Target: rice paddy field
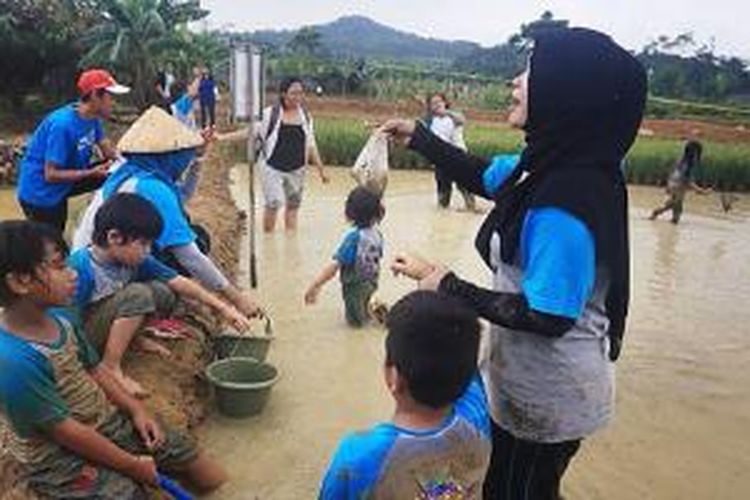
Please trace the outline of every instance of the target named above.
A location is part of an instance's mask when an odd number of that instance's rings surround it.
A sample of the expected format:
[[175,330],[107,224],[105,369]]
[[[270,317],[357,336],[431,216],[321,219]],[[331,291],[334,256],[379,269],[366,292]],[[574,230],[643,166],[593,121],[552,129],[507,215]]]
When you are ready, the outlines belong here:
[[[704,148],[703,164],[697,173],[697,180],[723,190],[742,191],[750,190],[750,143],[703,140]],[[352,165],[371,132],[366,121],[354,117],[341,117],[321,116],[316,118],[316,134],[321,154],[325,163],[335,165]],[[657,185],[663,183],[674,163],[682,153],[683,141],[675,138],[654,137],[641,135],[628,156],[626,173],[629,181],[638,184]],[[466,128],[466,140],[469,150],[476,154],[490,156],[497,154],[519,152],[523,145],[523,138],[521,133],[501,124],[471,123]],[[414,169],[429,168],[428,164],[417,155],[402,148],[394,148],[390,160],[391,169]]]

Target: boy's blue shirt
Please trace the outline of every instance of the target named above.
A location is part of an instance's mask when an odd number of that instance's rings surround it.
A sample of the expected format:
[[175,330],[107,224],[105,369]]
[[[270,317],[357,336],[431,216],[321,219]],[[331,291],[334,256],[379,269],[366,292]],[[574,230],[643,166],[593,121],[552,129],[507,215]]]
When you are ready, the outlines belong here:
[[433,492],[441,489],[452,489],[465,493],[478,492],[488,464],[491,447],[491,430],[486,398],[480,377],[476,375],[461,398],[455,403],[453,411],[441,426],[435,429],[419,432],[403,429],[391,423],[382,423],[367,431],[349,435],[342,440],[326,474],[321,487],[319,498],[327,500],[371,498],[379,488],[388,490],[389,498],[418,498],[415,494],[420,491]]
[[[8,420],[15,432],[22,437],[29,437],[37,435],[69,417],[70,413],[69,407],[59,392],[54,370],[48,358],[28,341],[0,328],[0,411]],[[48,315],[60,326],[60,338],[50,346],[56,348],[68,341],[67,335],[72,334],[77,347],[78,359],[86,369],[92,369],[100,362],[96,352],[83,336],[78,328],[76,315],[68,309],[57,308],[49,310]],[[73,327],[64,329],[63,321]]]
[[334,260],[341,266],[343,280],[353,279],[371,281],[377,281],[380,273],[380,264],[383,254],[384,241],[382,235],[375,225],[367,228],[353,227],[347,231],[334,256]]
[[22,201],[39,207],[52,207],[63,201],[72,188],[73,182],[51,183],[46,181],[44,173],[45,163],[53,163],[62,169],[73,169],[78,170],[88,168],[92,155],[93,147],[104,139],[104,132],[100,119],[84,119],[77,112],[78,103],[70,103],[52,112],[38,125],[31,138],[21,164],[19,175],[18,198]]
[[[84,308],[94,300],[102,299],[101,295],[105,286],[110,290],[120,289],[132,282],[142,282],[154,280],[169,281],[178,276],[177,272],[150,255],[137,267],[131,270],[125,283],[103,283],[101,275],[98,280],[95,268],[96,264],[90,247],[79,249],[71,254],[68,259],[68,264],[78,273],[76,293],[74,299],[75,307]],[[115,265],[116,266],[107,266],[113,268],[119,267]],[[118,266],[124,269],[126,266]]]

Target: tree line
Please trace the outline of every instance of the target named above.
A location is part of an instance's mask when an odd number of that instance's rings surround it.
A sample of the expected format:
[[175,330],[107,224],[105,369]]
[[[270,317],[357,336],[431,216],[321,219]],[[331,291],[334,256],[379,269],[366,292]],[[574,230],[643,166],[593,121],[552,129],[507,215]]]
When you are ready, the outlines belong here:
[[176,74],[188,77],[191,67],[228,59],[228,48],[213,35],[190,32],[187,23],[204,19],[210,12],[201,8],[199,0],[7,0],[0,15],[0,71],[0,95],[6,97],[16,110],[21,110],[28,95],[39,94],[56,98],[74,95],[75,76],[83,69],[94,66],[103,67],[114,71],[119,79],[133,85],[132,102],[142,108],[153,98],[155,77],[158,71],[167,67]]

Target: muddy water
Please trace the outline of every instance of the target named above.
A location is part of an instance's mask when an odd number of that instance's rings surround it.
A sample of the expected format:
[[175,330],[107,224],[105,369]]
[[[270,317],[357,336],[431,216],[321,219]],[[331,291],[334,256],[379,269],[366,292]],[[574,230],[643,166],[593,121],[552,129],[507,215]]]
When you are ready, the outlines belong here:
[[[750,228],[750,198],[744,196],[730,214],[721,213],[717,195],[689,198],[683,223],[678,228],[665,221],[651,222],[645,219],[649,209],[661,200],[661,191],[651,188],[632,188],[631,217],[633,264],[633,306],[625,352],[618,366],[618,413],[612,426],[587,441],[563,485],[569,499],[619,499],[746,498],[750,489],[750,378]],[[235,480],[215,498],[313,499],[318,483],[340,436],[389,416],[392,408],[381,378],[383,332],[375,328],[355,332],[345,327],[337,283],[327,286],[317,307],[307,308],[302,305],[303,289],[330,257],[345,226],[341,205],[350,182],[342,172],[336,172],[332,185],[322,186],[312,175],[297,235],[280,233],[259,237],[260,293],[276,320],[278,340],[269,357],[284,373],[263,416],[251,420],[234,422],[215,415],[202,430],[204,441],[228,466]],[[387,242],[386,260],[397,250],[413,250],[450,264],[460,273],[481,283],[489,279],[471,245],[482,217],[456,211],[436,211],[430,174],[395,172],[390,181],[383,231]],[[391,303],[412,288],[411,284],[383,274],[380,296]]]
[[[689,198],[683,223],[678,228],[665,221],[651,222],[645,219],[649,209],[661,200],[661,191],[651,188],[633,188],[631,218],[633,257],[633,310],[624,354],[618,365],[618,413],[612,426],[587,441],[563,485],[569,499],[621,499],[746,498],[750,491],[750,373],[747,366],[750,355],[750,198],[743,197],[729,216],[720,211],[717,195]],[[332,185],[322,186],[312,175],[297,235],[278,234],[259,237],[260,293],[276,320],[278,340],[269,357],[284,373],[263,416],[239,423],[214,416],[203,429],[204,442],[229,466],[235,481],[215,498],[313,499],[321,476],[340,436],[388,417],[392,407],[381,378],[383,332],[374,328],[355,332],[345,327],[337,282],[330,283],[316,308],[302,306],[302,291],[333,252],[345,225],[341,203],[350,184],[343,172],[336,172]],[[456,211],[436,211],[430,174],[395,172],[390,181],[383,231],[387,242],[387,260],[398,250],[412,250],[448,263],[465,276],[483,283],[489,279],[471,245],[482,217]],[[411,289],[410,283],[382,275],[380,296],[390,303]]]
[[[721,213],[717,196],[689,198],[684,223],[677,228],[665,221],[651,222],[644,219],[649,209],[661,200],[660,190],[632,187],[633,307],[624,355],[618,363],[618,413],[612,426],[588,440],[574,463],[563,487],[569,499],[747,499],[750,486],[750,369],[750,197],[744,196],[730,215]],[[268,358],[280,367],[283,377],[262,417],[237,422],[213,415],[201,430],[202,441],[231,471],[234,481],[217,495],[216,499],[314,499],[321,475],[341,435],[388,417],[392,408],[381,378],[383,332],[374,328],[354,332],[345,326],[337,282],[327,286],[317,307],[307,308],[302,305],[303,289],[331,256],[345,226],[342,204],[350,182],[343,172],[334,172],[333,184],[323,187],[312,175],[297,235],[278,234],[259,237],[260,293],[275,319],[278,339]],[[434,209],[433,183],[429,173],[393,173],[387,197],[387,215],[383,225],[389,259],[395,250],[412,250],[448,263],[464,276],[485,284],[489,279],[471,245],[482,216]],[[391,303],[412,288],[411,283],[382,275],[380,296]],[[17,214],[11,191],[0,191],[0,218],[5,219]]]

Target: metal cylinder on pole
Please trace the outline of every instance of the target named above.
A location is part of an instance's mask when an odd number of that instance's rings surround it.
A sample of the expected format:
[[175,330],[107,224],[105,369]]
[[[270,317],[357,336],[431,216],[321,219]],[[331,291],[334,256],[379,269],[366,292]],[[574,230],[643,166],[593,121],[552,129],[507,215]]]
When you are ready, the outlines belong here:
[[248,228],[250,249],[249,254],[249,276],[251,288],[257,288],[258,283],[256,249],[256,214],[254,182],[254,173],[258,150],[256,131],[258,125],[262,122],[265,97],[265,66],[262,51],[258,46],[248,43],[233,43],[231,47],[230,68],[230,84],[232,99],[231,118],[234,123],[243,122],[248,122],[247,153],[247,159],[249,166],[249,178],[248,191],[249,199]]

